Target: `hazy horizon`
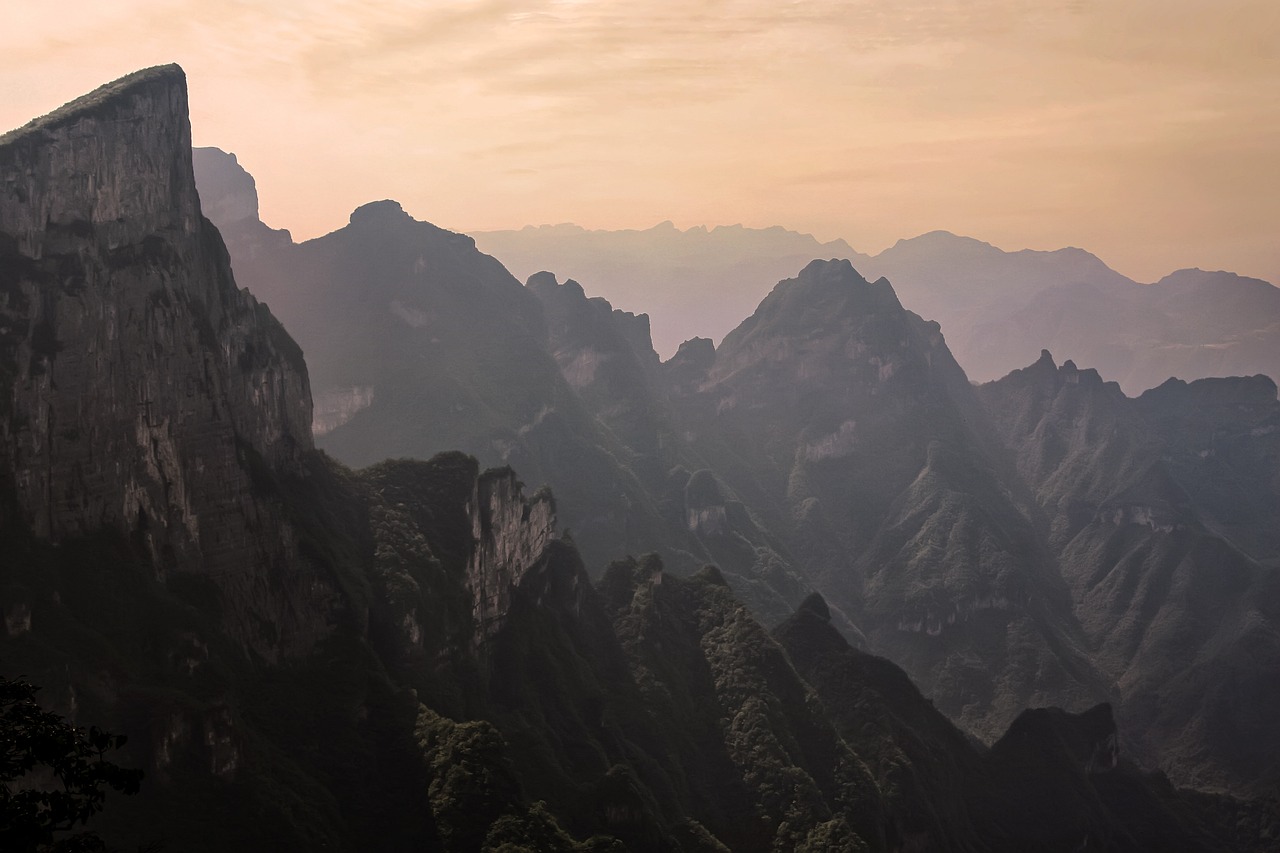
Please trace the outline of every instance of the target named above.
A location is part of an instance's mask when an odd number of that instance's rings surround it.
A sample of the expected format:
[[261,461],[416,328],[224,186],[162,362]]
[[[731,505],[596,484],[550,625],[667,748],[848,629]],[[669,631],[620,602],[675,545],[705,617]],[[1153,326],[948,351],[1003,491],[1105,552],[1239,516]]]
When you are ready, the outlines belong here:
[[1012,0],[770,4],[753,0],[701,4],[486,0],[366,5],[232,2],[213,6],[188,0],[125,0],[109,7],[81,2],[11,9],[0,43],[0,127],[14,128],[105,82],[144,66],[176,60],[189,74],[194,142],[234,152],[258,181],[263,220],[304,240],[340,228],[353,208],[374,198],[396,198],[413,216],[465,233],[569,222],[594,230],[645,229],[668,219],[682,229],[700,225],[780,226],[875,254],[901,239],[937,230],[975,237],[1007,250],[1082,247],[1132,279],[1151,282],[1178,268],[1224,269],[1274,282],[1280,279],[1280,248],[1272,224],[1279,218],[1280,64],[1272,47],[1280,31],[1280,8],[1257,0],[1208,5],[1188,0],[1115,4],[1077,0],[1030,5]]

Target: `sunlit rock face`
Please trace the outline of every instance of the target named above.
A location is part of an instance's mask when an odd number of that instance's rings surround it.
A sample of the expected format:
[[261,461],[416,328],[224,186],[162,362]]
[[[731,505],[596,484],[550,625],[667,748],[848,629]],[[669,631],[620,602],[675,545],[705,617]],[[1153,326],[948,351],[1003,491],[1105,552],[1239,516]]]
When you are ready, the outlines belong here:
[[475,545],[467,564],[467,586],[472,595],[474,624],[478,643],[497,633],[510,609],[512,592],[543,555],[549,543],[556,538],[556,522],[554,501],[545,491],[526,501],[517,477],[510,469],[495,469],[478,477],[468,508],[472,523],[472,537]]
[[[220,235],[201,213],[192,170],[185,76],[175,65],[133,73],[0,139],[0,414],[0,457],[23,520],[37,536],[57,540],[109,528],[144,539],[158,575],[177,570],[205,572],[233,591],[227,618],[242,622],[245,639],[269,653],[297,642],[305,647],[320,629],[289,600],[298,590],[265,594],[272,583],[263,567],[289,567],[295,548],[289,529],[255,487],[255,470],[290,470],[311,447],[311,400],[302,353],[265,308],[235,285]],[[280,620],[282,633],[258,638],[257,615]]]
[[313,432],[315,436],[322,436],[350,421],[356,414],[370,406],[374,399],[375,388],[371,385],[342,388],[332,388],[320,393],[316,394],[313,424]]

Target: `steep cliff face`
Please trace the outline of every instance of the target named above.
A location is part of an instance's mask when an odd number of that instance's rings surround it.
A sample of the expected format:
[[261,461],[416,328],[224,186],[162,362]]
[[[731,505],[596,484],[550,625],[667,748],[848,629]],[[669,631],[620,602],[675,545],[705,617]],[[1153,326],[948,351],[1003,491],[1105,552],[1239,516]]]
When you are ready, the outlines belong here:
[[510,609],[512,592],[543,555],[550,542],[557,537],[554,502],[549,493],[539,493],[527,502],[522,495],[522,486],[511,469],[489,471],[477,479],[474,493],[468,508],[472,522],[472,536],[476,544],[467,566],[467,586],[473,598],[473,616],[478,642],[496,633]]
[[[238,277],[242,264],[247,278],[252,278],[254,264],[263,260],[270,262],[273,254],[293,244],[289,230],[270,228],[259,219],[259,202],[255,178],[240,165],[235,155],[216,148],[201,147],[192,149],[192,162],[203,213],[219,230],[227,244],[237,246],[234,261]],[[267,293],[254,291],[256,296],[265,300]]]
[[[309,604],[267,591],[274,582],[259,566],[290,574],[296,547],[277,510],[254,491],[258,469],[296,470],[310,445],[311,402],[302,354],[264,307],[234,285],[219,233],[202,217],[191,166],[185,78],[175,65],[132,74],[0,139],[0,412],[0,458],[22,522],[41,538],[55,540],[111,529],[144,539],[156,572],[195,571],[212,577],[231,593],[229,617],[257,651],[273,656],[279,648],[308,646],[323,628],[305,613],[328,596],[322,589],[299,593]],[[270,640],[259,628],[263,617],[280,624],[280,637]]]

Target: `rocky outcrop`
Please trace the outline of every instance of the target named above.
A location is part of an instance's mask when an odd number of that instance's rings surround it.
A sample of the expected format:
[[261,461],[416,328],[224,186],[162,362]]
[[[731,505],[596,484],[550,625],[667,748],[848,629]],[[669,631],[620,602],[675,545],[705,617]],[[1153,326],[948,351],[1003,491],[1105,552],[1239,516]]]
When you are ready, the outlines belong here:
[[556,538],[555,502],[549,493],[542,491],[529,500],[524,499],[521,484],[511,469],[497,469],[486,472],[478,478],[468,509],[471,518],[474,549],[467,564],[466,583],[471,593],[477,644],[499,631],[510,608],[513,591],[542,556],[549,543]]
[[548,323],[549,347],[566,381],[575,389],[592,412],[635,454],[651,460],[659,454],[665,426],[661,397],[655,383],[659,362],[649,336],[649,317],[616,310],[601,297],[588,298],[579,282],[570,279],[559,285],[553,273],[541,272],[530,277],[525,286],[539,298]]
[[682,343],[674,356],[662,363],[662,369],[666,382],[676,393],[687,395],[696,391],[701,383],[705,381],[715,358],[715,348],[711,339],[695,337]]
[[194,172],[198,187],[208,187],[210,191],[201,193],[201,201],[204,215],[218,226],[220,230],[259,219],[259,202],[255,178],[239,164],[236,154],[224,152],[216,148],[193,148],[192,156]]
[[332,388],[316,395],[313,424],[313,434],[318,437],[326,434],[348,422],[358,413],[373,404],[375,389],[373,385]]
[[[197,572],[215,578],[229,593],[228,617],[250,646],[269,656],[286,647],[307,647],[323,629],[315,617],[328,593],[306,582],[281,595],[277,576],[297,570],[291,530],[261,493],[263,471],[297,471],[310,446],[311,401],[302,353],[265,308],[234,285],[222,239],[202,215],[192,172],[185,78],[175,65],[132,74],[0,139],[0,413],[0,463],[23,523],[39,537],[55,541],[108,529],[144,539],[156,572]],[[263,633],[263,618],[279,625]]]
[[224,152],[217,148],[201,147],[192,150],[192,161],[203,213],[219,230],[229,245],[237,246],[235,264],[251,265],[258,258],[291,245],[292,239],[289,230],[270,228],[259,219],[259,202],[255,178],[241,166],[235,154]]

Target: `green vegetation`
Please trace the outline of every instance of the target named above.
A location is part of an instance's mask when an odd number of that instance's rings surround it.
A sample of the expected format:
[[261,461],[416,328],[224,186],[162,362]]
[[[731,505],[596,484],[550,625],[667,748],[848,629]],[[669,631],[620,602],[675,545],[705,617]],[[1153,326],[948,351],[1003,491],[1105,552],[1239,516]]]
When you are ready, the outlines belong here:
[[[141,770],[122,768],[104,757],[123,746],[127,738],[93,727],[86,730],[77,728],[58,715],[42,709],[35,700],[36,686],[0,676],[0,848],[15,852],[45,850],[73,852],[105,849],[101,840],[93,831],[74,831],[83,826],[104,807],[107,792],[103,786],[127,795],[137,793],[143,774]],[[56,784],[49,785],[42,780],[50,775]]]

